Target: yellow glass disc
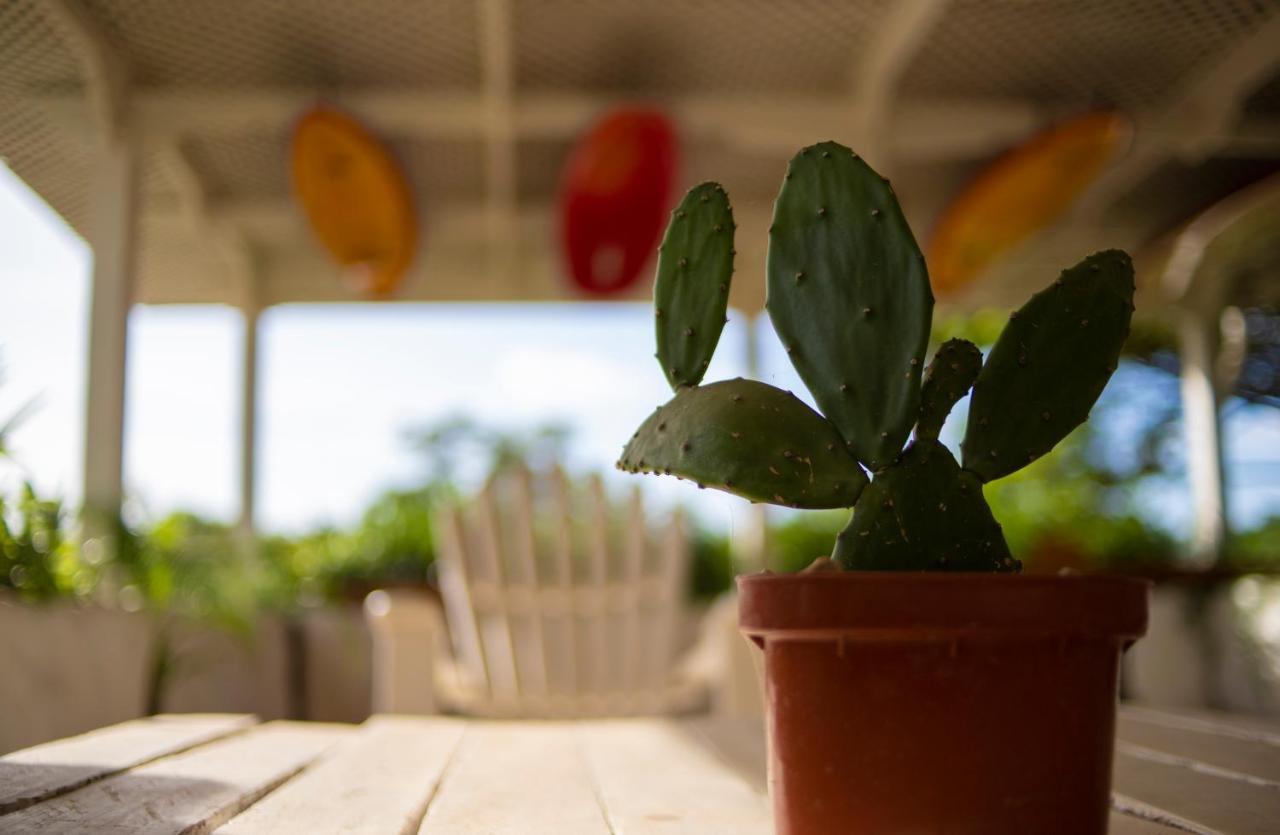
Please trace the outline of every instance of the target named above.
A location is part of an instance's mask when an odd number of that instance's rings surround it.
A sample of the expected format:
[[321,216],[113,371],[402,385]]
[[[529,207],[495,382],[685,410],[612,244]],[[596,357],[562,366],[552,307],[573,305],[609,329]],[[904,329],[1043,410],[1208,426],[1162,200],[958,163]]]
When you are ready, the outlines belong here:
[[938,222],[927,251],[932,286],[939,295],[950,293],[973,281],[999,257],[1059,217],[1100,174],[1130,137],[1130,122],[1119,113],[1093,112],[1071,119],[1039,133],[990,165],[948,206]]
[[322,105],[306,113],[297,124],[292,138],[291,161],[295,195],[318,239],[358,289],[379,297],[393,292],[412,261],[416,242],[416,221],[410,189],[399,166],[381,142],[351,117]]

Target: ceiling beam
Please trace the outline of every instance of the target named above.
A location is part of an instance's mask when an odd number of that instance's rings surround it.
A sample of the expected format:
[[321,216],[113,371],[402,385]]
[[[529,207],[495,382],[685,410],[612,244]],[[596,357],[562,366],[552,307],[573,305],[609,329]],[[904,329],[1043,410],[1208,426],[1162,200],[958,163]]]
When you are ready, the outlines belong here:
[[486,173],[486,198],[490,215],[488,224],[491,235],[496,241],[507,231],[514,215],[517,199],[517,138],[514,113],[514,52],[510,0],[481,0],[478,5],[481,72],[485,117]]
[[[853,108],[847,96],[792,96],[768,101],[746,95],[686,96],[658,101],[693,139],[718,141],[748,152],[790,155],[805,138],[820,137],[856,141]],[[282,133],[295,115],[315,102],[316,90],[308,88],[233,90],[192,88],[184,90],[135,90],[129,101],[129,115],[141,139],[153,144],[184,137],[221,138]],[[1060,113],[1031,101],[1000,99],[892,100],[889,106],[895,157],[911,160],[965,158],[996,153]],[[326,91],[326,99],[360,116],[385,136],[420,139],[484,140],[489,136],[492,102],[485,95],[384,89],[353,92]],[[511,103],[511,129],[519,139],[566,140],[578,135],[599,113],[617,104],[618,98],[601,94],[514,94]],[[47,112],[73,136],[91,130],[80,94],[37,96]]]
[[899,81],[939,20],[943,17],[950,0],[900,0],[889,8],[866,49],[855,64],[852,81],[852,108],[859,153],[886,171],[893,166],[888,156],[890,150],[892,105]]

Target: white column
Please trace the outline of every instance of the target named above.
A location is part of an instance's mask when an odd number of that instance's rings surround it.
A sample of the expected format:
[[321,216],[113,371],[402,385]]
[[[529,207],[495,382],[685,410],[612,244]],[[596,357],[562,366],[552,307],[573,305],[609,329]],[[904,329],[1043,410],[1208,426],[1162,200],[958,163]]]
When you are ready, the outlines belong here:
[[241,308],[244,319],[244,327],[242,347],[242,374],[240,454],[240,490],[241,506],[238,526],[243,542],[252,543],[255,537],[255,518],[257,430],[257,378],[258,356],[257,346],[260,311],[255,298],[246,302]]
[[132,301],[136,250],[136,223],[138,207],[138,155],[136,145],[127,138],[117,142],[100,146],[93,172],[89,233],[93,256],[83,481],[83,533],[86,540],[110,535],[120,511],[123,495],[122,479],[126,368],[127,322]]
[[1227,531],[1225,494],[1218,403],[1214,382],[1217,311],[1213,306],[1179,311],[1179,345],[1181,365],[1181,382],[1188,471],[1193,500],[1193,528],[1190,553],[1199,565],[1209,566],[1221,557]]

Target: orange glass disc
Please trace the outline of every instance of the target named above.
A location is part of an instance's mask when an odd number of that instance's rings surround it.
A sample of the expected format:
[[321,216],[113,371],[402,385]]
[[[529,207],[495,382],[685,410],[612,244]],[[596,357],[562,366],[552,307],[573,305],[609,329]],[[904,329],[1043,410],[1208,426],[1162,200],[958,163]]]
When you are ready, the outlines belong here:
[[304,114],[297,124],[292,138],[291,159],[294,193],[320,243],[341,266],[347,279],[358,290],[378,297],[390,294],[398,285],[412,261],[416,244],[416,219],[410,190],[399,166],[383,144],[354,119],[334,109],[319,106]]
[[938,295],[948,294],[971,282],[998,258],[1059,217],[1097,177],[1127,142],[1131,133],[1129,120],[1119,113],[1093,112],[1065,121],[1038,134],[992,163],[944,210],[928,246],[928,262],[932,286]]

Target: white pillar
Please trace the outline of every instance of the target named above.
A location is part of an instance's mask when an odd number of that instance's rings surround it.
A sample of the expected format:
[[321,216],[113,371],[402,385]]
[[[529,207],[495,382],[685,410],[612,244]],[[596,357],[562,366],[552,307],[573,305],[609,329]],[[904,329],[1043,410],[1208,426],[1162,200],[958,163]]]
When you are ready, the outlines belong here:
[[1209,566],[1221,557],[1227,534],[1225,493],[1218,405],[1214,382],[1217,310],[1211,307],[1198,308],[1179,311],[1179,345],[1181,365],[1181,382],[1188,471],[1193,500],[1193,529],[1190,553],[1199,565]]
[[136,250],[136,224],[138,205],[138,154],[135,144],[127,139],[100,146],[93,173],[89,233],[93,256],[83,479],[83,534],[86,540],[111,535],[123,498],[122,479],[126,368],[127,324],[132,301]]
[[244,326],[242,346],[242,374],[240,454],[240,494],[241,504],[238,528],[244,542],[252,543],[255,537],[255,516],[257,429],[257,375],[258,359],[257,342],[260,311],[256,299],[247,300],[241,309],[244,319]]

